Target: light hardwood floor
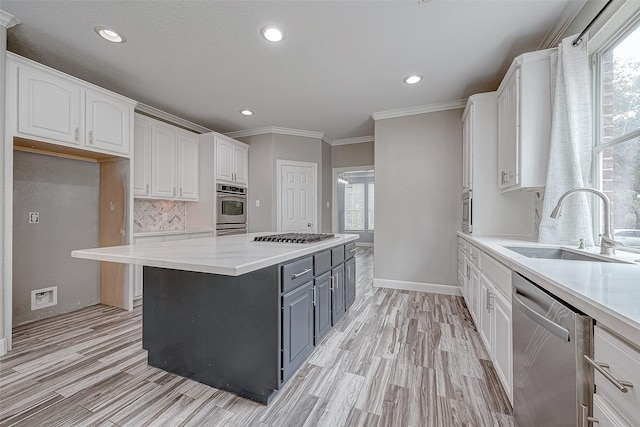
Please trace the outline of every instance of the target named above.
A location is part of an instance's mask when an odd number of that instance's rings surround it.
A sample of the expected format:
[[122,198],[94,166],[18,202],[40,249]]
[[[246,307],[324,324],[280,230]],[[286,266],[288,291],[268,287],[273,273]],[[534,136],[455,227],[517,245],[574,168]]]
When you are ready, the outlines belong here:
[[351,309],[268,407],[146,365],[146,352],[141,347],[141,306],[129,312],[102,305],[93,306],[68,314],[18,327],[14,331],[14,350],[0,359],[0,425],[47,426],[158,426],[344,426],[512,426],[511,407],[462,299],[458,297],[393,290],[372,287],[373,250],[359,248],[357,254],[357,299]]

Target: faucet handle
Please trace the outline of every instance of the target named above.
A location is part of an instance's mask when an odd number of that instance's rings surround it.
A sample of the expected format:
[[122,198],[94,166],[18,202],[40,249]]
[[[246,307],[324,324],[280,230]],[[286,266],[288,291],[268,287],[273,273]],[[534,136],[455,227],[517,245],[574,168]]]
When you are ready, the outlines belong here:
[[585,244],[584,239],[580,239],[579,245],[578,249],[586,249],[586,245]]

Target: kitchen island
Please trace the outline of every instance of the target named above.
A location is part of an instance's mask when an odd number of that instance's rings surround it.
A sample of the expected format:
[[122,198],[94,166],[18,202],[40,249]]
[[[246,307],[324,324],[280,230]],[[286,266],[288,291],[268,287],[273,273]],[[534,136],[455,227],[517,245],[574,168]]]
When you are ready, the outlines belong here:
[[253,238],[269,233],[254,233],[201,239],[79,250],[71,252],[73,257],[96,260],[144,265],[143,318],[143,346],[148,352],[148,364],[261,403],[267,404],[344,314],[355,299],[355,242],[357,235],[337,234],[331,238],[313,243],[254,242]]

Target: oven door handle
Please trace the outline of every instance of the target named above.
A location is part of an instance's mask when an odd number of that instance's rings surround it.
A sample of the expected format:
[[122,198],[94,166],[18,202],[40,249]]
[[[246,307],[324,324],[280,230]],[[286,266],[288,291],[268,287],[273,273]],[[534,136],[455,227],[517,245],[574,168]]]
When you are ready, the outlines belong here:
[[566,341],[570,343],[570,334],[567,329],[548,319],[528,306],[518,298],[518,295],[522,295],[516,290],[514,290],[512,299],[516,306],[528,317],[536,323]]

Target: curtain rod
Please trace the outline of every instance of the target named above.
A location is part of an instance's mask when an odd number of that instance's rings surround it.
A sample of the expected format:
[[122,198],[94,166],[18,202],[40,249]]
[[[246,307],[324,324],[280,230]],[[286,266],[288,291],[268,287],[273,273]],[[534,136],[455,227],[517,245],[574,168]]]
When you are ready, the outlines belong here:
[[614,0],[609,0],[604,6],[598,13],[589,23],[585,28],[573,42],[572,41],[572,46],[576,46],[580,45],[581,42],[583,37],[592,26],[609,6],[613,1]]

